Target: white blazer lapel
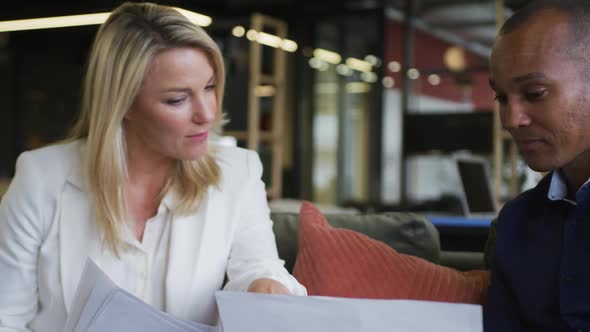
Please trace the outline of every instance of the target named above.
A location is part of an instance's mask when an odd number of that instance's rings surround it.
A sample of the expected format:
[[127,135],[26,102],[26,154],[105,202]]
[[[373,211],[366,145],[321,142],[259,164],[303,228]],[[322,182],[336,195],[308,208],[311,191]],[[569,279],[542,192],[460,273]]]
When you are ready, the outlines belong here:
[[[221,289],[225,277],[232,235],[230,217],[234,211],[234,207],[229,202],[227,193],[222,193],[216,189],[210,189],[208,203],[205,212],[205,222],[203,226],[199,256],[193,274],[193,282],[189,291],[190,296],[187,300],[186,307],[189,311],[186,317],[191,320],[214,324],[216,319],[215,291]],[[210,310],[202,310],[206,307]]]
[[59,211],[59,221],[60,237],[59,244],[60,270],[64,302],[67,310],[69,312],[76,288],[80,279],[86,259],[91,251],[96,247],[98,238],[95,222],[92,218],[90,205],[87,193],[80,188],[82,188],[79,175],[71,176],[62,193],[61,204]]
[[215,316],[215,312],[203,312],[201,308],[215,308],[214,292],[222,286],[225,273],[226,264],[229,251],[230,235],[227,219],[233,209],[227,203],[227,197],[215,188],[210,188],[201,208],[197,214],[192,216],[174,219],[172,225],[169,259],[166,284],[166,311],[180,318],[203,322],[205,322]]
[[203,204],[198,213],[193,215],[178,217],[172,216],[169,250],[168,258],[169,257],[165,289],[166,306],[166,311],[178,317],[185,317],[186,309],[186,301],[193,279],[193,274],[200,251],[200,247],[202,240],[203,228],[203,224],[205,220],[205,211],[207,208],[207,197],[205,197]]

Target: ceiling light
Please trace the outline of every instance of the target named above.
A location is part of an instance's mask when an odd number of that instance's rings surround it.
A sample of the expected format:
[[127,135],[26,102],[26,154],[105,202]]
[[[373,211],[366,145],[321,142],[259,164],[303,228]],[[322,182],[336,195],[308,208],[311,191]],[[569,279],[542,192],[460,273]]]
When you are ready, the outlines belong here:
[[320,62],[319,68],[316,69],[319,71],[327,71],[329,68],[329,64],[327,62],[321,61]]
[[372,72],[365,72],[361,73],[361,79],[366,82],[368,83],[372,83],[376,82],[378,78],[376,73]]
[[257,41],[261,44],[269,46],[274,48],[278,48],[280,47],[282,43],[282,39],[280,37],[270,34],[263,32],[257,32],[256,37],[256,41]]
[[323,49],[319,48],[318,48],[313,51],[313,56],[327,62],[334,64],[339,64],[341,61],[341,57],[338,53]]
[[308,62],[310,67],[316,69],[320,68],[322,63],[322,60],[315,58],[310,58]]
[[245,34],[245,28],[241,26],[235,26],[232,30],[232,35],[236,37],[243,37]]
[[377,57],[373,55],[369,55],[365,56],[364,60],[368,62],[374,67],[380,66],[381,64],[381,60]]
[[263,32],[256,31],[251,29],[246,32],[246,38],[251,41],[255,41],[261,44],[275,48],[280,48],[286,51],[291,52],[295,52],[298,47],[297,43],[292,40],[287,39],[283,39],[275,35]]
[[251,29],[249,30],[248,30],[246,34],[246,38],[251,41],[256,41],[257,32],[255,30]]
[[336,72],[341,75],[346,76],[350,76],[353,74],[353,70],[349,67],[344,64],[340,64],[336,66]]
[[391,88],[393,87],[395,82],[393,78],[388,76],[382,79],[382,83],[385,88]]
[[294,52],[297,50],[298,46],[296,42],[288,39],[283,39],[281,47],[284,50],[290,52]]
[[[0,32],[42,29],[66,27],[90,25],[98,25],[104,23],[109,16],[111,12],[104,12],[102,13],[88,14],[61,16],[27,19],[4,21],[0,21]],[[201,26],[209,26],[212,22],[211,17],[200,14],[180,8],[174,7],[174,8],[186,17],[192,22]]]
[[435,74],[430,74],[427,79],[430,84],[435,86],[440,84],[441,83],[441,79],[439,75]]
[[41,29],[76,26],[91,25],[102,24],[108,17],[111,13],[98,13],[94,14],[75,15],[65,16],[50,17],[40,18],[5,21],[0,21],[0,31],[16,31]]
[[410,79],[414,80],[419,78],[420,77],[420,73],[418,69],[414,68],[412,68],[408,70],[407,74]]
[[355,70],[363,72],[368,72],[372,71],[372,67],[371,64],[366,61],[354,58],[347,58],[346,63],[346,65],[350,67]]
[[399,62],[395,61],[390,61],[387,66],[390,71],[393,72],[399,72],[401,69],[401,64]]
[[350,82],[346,84],[346,92],[352,94],[359,94],[368,93],[370,90],[370,85],[366,83],[362,82]]
[[444,54],[443,59],[444,64],[452,71],[463,71],[467,67],[467,63],[466,56],[464,49],[460,47],[452,46],[447,49]]

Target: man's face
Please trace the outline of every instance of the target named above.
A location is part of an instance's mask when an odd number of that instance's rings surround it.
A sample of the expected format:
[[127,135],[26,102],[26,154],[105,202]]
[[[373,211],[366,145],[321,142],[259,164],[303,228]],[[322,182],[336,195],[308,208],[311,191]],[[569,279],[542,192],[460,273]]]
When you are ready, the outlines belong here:
[[539,171],[546,171],[562,168],[567,172],[568,167],[590,166],[590,104],[588,100],[589,83],[585,82],[582,64],[566,54],[568,30],[567,17],[563,14],[547,11],[539,14],[516,30],[498,38],[494,46],[491,59],[491,76],[490,83],[495,91],[499,105],[502,124],[512,135],[522,155],[532,169]]

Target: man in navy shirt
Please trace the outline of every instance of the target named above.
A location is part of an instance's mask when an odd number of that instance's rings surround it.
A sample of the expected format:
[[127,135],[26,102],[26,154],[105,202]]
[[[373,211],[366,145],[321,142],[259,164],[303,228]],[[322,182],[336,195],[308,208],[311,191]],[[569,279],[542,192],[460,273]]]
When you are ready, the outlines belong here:
[[530,331],[590,331],[590,159],[590,0],[569,0],[553,1],[537,0],[508,19],[499,33],[492,51],[490,84],[496,94],[503,127],[509,131],[528,165],[536,171],[549,172],[536,188],[526,192],[505,205],[499,215],[492,278],[485,318],[485,332]]

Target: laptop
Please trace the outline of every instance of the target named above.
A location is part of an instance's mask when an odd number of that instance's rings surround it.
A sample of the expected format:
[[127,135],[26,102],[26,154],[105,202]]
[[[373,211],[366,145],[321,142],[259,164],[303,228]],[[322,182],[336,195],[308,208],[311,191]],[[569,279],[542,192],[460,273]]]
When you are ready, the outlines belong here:
[[497,210],[496,203],[490,183],[489,178],[488,165],[486,159],[475,157],[457,157],[455,160],[460,180],[462,185],[461,196],[460,198],[465,216],[475,218],[495,218],[497,215]]

